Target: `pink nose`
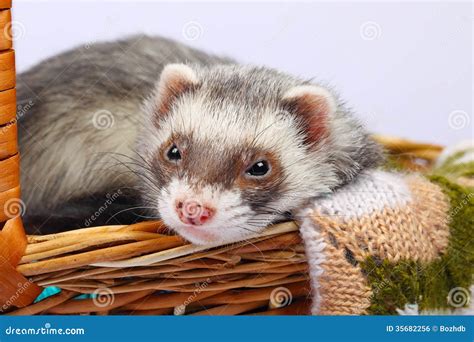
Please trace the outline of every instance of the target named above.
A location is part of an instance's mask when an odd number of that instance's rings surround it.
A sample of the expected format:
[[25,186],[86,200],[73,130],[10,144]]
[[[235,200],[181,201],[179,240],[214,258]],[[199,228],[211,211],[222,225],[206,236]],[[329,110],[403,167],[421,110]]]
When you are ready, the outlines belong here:
[[198,201],[193,199],[186,199],[185,201],[177,200],[175,208],[179,218],[183,223],[198,226],[202,225],[206,222],[211,219],[216,210],[208,206],[202,204]]

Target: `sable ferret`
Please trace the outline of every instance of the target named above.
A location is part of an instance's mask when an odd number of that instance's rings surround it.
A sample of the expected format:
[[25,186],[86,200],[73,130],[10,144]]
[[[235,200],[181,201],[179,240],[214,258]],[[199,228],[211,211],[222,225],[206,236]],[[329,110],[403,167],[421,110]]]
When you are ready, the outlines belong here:
[[240,65],[229,59],[216,57],[164,38],[137,36],[129,39],[79,48],[48,59],[18,77],[19,124],[23,198],[26,204],[25,223],[30,232],[47,232],[90,225],[126,223],[145,217],[160,217],[172,229],[194,243],[228,242],[258,231],[310,200],[326,194],[350,181],[363,169],[376,165],[381,160],[381,149],[333,92],[323,86],[264,67]]

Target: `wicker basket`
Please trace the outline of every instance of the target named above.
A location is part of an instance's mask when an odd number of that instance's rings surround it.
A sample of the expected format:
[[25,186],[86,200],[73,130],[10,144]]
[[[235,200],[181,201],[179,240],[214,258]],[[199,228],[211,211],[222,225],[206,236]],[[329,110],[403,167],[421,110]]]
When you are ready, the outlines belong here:
[[[14,56],[14,51],[12,50],[11,29],[11,13],[9,7],[11,7],[11,1],[0,0],[0,206],[3,208],[6,202],[19,197],[19,173],[17,136],[16,117],[15,69]],[[5,215],[4,211],[0,209],[0,222],[6,221],[9,217]]]
[[[224,315],[249,314],[271,315],[308,314],[310,302],[310,288],[304,250],[296,222],[285,222],[270,227],[262,234],[231,245],[201,247],[192,245],[177,236],[169,235],[163,224],[157,221],[124,226],[110,226],[89,228],[46,236],[25,236],[20,217],[12,218],[6,210],[0,210],[1,233],[0,242],[0,308],[4,313],[11,315],[54,314],[104,314],[159,315],[163,314]],[[0,208],[19,200],[19,160],[16,131],[15,78],[14,53],[8,34],[3,34],[0,45]],[[387,147],[388,152],[405,168],[415,170],[428,170],[442,148],[436,145],[420,144],[395,138],[376,136],[377,140]],[[9,33],[11,1],[0,0],[0,32]],[[32,302],[43,289],[50,286],[61,288],[60,292],[35,303]]]

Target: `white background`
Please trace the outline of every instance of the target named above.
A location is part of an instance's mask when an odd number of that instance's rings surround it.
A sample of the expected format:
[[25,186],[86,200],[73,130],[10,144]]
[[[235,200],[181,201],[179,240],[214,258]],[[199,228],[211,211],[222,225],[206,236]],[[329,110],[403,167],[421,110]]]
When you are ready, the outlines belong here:
[[99,1],[28,1],[14,0],[14,30],[16,38],[17,69],[23,71],[45,58],[61,51],[97,40],[108,40],[136,33],[156,34],[173,38],[208,51],[231,56],[245,63],[262,64],[280,69],[299,76],[324,80],[333,85],[374,132],[445,144],[450,144],[473,137],[473,31],[474,16],[471,2],[325,2],[266,2],[262,3],[172,2],[131,1],[123,2]]

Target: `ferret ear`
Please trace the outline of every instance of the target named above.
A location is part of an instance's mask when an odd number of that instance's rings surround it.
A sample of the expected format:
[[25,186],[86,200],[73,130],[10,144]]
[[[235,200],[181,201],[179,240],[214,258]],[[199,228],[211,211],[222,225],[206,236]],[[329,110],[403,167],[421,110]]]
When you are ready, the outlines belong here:
[[192,68],[184,64],[169,64],[164,67],[159,80],[156,86],[155,95],[155,104],[159,113],[167,113],[170,109],[174,101],[182,94],[193,89],[198,83],[198,79],[196,74]]
[[329,131],[329,118],[337,111],[337,104],[333,95],[326,89],[322,87],[314,85],[303,85],[293,87],[284,94],[282,100],[284,108],[290,112],[295,114],[301,118],[307,137],[304,143],[311,144],[317,142],[328,135]]

